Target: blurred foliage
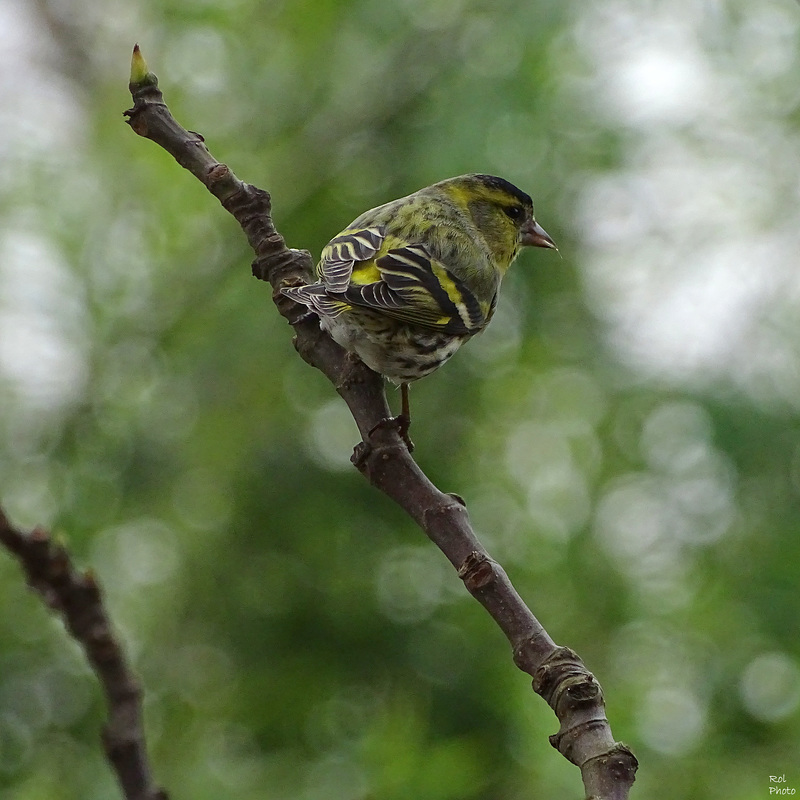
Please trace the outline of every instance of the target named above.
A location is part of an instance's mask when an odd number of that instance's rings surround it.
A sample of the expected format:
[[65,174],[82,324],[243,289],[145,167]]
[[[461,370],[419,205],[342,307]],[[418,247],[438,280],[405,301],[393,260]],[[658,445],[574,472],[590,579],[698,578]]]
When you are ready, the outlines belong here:
[[[798,164],[800,149],[800,6],[790,0],[752,4],[595,0],[589,3],[428,0],[72,2],[4,0],[0,140],[0,498],[17,525],[49,525],[100,575],[115,619],[147,688],[147,727],[158,777],[176,798],[346,800],[581,797],[579,773],[548,746],[556,719],[512,664],[507,644],[438,553],[402,513],[370,488],[348,463],[356,429],[330,386],[297,358],[265,286],[249,277],[250,253],[235,224],[195,180],[123,124],[130,49],[138,39],[175,115],[245,180],[272,191],[277,224],[290,245],[315,251],[362,210],[450,175],[476,170],[501,174],[533,194],[539,219],[560,244],[561,254],[525,253],[512,271],[493,325],[436,375],[412,387],[418,460],[438,486],[465,496],[478,532],[555,639],[577,650],[604,685],[614,735],[630,744],[642,762],[635,797],[749,800],[768,796],[770,774],[800,788],[800,365]],[[24,586],[16,563],[3,556],[0,569],[0,799],[105,800],[119,795],[98,747],[103,702],[76,646]]]

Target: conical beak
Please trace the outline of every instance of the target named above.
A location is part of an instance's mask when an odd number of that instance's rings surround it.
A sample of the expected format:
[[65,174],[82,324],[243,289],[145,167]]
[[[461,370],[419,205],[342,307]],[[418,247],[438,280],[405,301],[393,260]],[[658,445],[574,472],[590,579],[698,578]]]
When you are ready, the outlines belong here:
[[524,246],[533,246],[554,249],[558,249],[555,243],[542,227],[534,219],[529,219],[520,227],[520,244]]

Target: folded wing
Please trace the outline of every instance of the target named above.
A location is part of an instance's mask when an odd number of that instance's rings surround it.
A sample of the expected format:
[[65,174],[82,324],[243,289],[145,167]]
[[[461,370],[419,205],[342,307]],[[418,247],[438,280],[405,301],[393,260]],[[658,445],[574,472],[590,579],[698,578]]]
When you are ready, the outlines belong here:
[[385,247],[386,232],[382,226],[345,231],[330,242],[323,251],[317,270],[320,282],[312,285],[283,289],[284,293],[324,316],[333,318],[355,307],[366,308],[399,321],[458,335],[472,335],[484,327],[492,310],[491,306],[484,309],[467,285],[433,257],[422,243],[389,248]]

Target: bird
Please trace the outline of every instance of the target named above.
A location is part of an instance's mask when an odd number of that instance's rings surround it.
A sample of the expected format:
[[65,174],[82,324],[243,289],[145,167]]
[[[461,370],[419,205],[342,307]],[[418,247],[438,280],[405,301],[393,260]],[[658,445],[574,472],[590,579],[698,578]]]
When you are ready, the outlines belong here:
[[411,420],[407,386],[437,370],[467,341],[486,327],[495,312],[501,281],[523,246],[558,249],[554,241],[535,219],[531,197],[504,178],[486,174],[470,173],[441,181],[361,214],[325,246],[316,269],[316,281],[305,285],[283,287],[280,291],[319,318],[321,328],[346,350],[356,355],[370,368],[401,387],[402,405],[400,415],[387,421],[395,422],[409,449],[413,447],[407,433]]

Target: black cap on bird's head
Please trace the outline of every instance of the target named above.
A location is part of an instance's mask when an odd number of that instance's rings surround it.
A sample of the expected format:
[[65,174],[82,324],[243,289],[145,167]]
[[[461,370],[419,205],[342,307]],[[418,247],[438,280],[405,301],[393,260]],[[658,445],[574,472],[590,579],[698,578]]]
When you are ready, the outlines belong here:
[[472,174],[470,177],[490,189],[502,192],[518,200],[521,205],[531,208],[533,205],[532,198],[513,184],[505,179],[500,177],[486,174]]
[[533,216],[533,205],[532,198],[513,184],[501,177],[484,174],[474,174],[469,177],[480,183],[489,189],[500,192],[516,200],[523,208],[526,213],[524,220],[520,226],[520,237],[519,241],[522,246],[533,246],[558,250],[555,242],[535,220]]

